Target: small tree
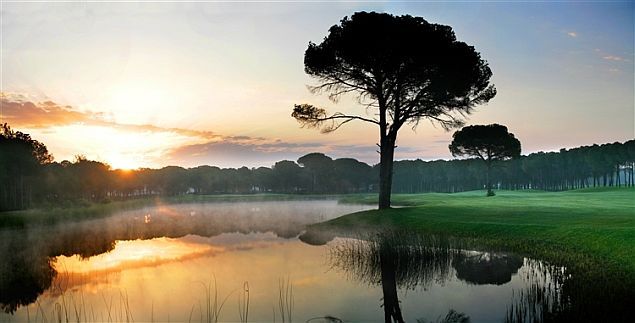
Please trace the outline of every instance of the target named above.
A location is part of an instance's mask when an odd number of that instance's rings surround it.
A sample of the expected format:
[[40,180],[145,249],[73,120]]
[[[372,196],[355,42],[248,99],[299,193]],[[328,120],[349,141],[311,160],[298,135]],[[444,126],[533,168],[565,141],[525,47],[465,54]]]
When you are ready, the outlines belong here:
[[342,95],[348,93],[356,95],[368,114],[352,115],[340,113],[328,114],[326,110],[309,104],[296,104],[291,115],[304,126],[321,128],[323,132],[331,132],[348,122],[358,120],[374,124],[379,128],[380,140],[379,209],[389,208],[392,183],[393,160],[398,131],[405,124],[409,124],[414,128],[424,118],[438,123],[446,130],[462,126],[464,116],[472,111],[474,106],[487,102],[497,94],[494,86],[488,83],[492,73],[487,64],[473,47],[457,40],[451,27],[429,23],[421,17],[395,16],[385,13],[359,12],[341,20],[341,24],[332,26],[327,37],[319,44],[309,43],[304,59],[305,72],[319,80],[320,84],[311,88],[315,92],[329,92],[329,98],[335,101]]
[[487,196],[491,196],[495,195],[491,188],[490,175],[492,164],[495,161],[519,157],[521,150],[521,145],[518,139],[515,138],[514,134],[508,132],[507,127],[497,124],[492,124],[488,125],[475,125],[465,127],[453,134],[453,140],[449,147],[450,151],[454,157],[461,156],[471,156],[483,160],[486,166],[487,170],[486,174]]

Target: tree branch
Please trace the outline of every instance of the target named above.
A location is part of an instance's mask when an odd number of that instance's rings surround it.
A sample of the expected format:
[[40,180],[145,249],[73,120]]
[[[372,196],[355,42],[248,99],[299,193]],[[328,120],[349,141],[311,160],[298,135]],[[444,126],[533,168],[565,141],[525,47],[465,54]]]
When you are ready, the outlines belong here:
[[[320,130],[324,133],[332,132],[338,129],[343,125],[353,120],[359,120],[379,125],[377,120],[355,115],[348,115],[338,112],[335,113],[327,117],[326,110],[307,104],[294,105],[292,116],[293,117],[304,126],[316,128],[323,128]],[[324,125],[324,122],[332,121],[331,125]]]

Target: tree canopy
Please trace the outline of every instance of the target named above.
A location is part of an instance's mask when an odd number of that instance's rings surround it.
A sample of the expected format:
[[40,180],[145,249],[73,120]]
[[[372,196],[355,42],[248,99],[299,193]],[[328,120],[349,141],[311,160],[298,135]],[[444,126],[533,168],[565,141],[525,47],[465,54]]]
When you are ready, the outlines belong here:
[[53,161],[53,157],[49,153],[45,145],[36,140],[32,139],[30,135],[19,131],[12,130],[8,124],[5,123],[0,125],[0,211],[4,210],[19,209],[27,207],[30,203],[30,194],[28,193],[31,189],[34,177],[40,170],[39,166]]
[[453,140],[449,147],[450,151],[454,157],[461,156],[469,156],[478,158],[484,161],[487,166],[488,181],[487,186],[488,192],[488,196],[494,195],[491,189],[489,178],[490,169],[493,161],[497,161],[519,157],[521,152],[521,145],[519,140],[515,138],[514,134],[508,132],[507,127],[497,124],[492,124],[488,125],[475,125],[465,127],[453,134]]
[[521,149],[521,145],[519,140],[515,138],[514,134],[508,132],[507,127],[499,124],[492,124],[488,125],[475,125],[465,127],[453,134],[453,140],[449,147],[450,151],[454,157],[463,156],[468,156],[477,157],[483,160],[502,160],[520,156]]
[[304,126],[319,128],[324,132],[331,132],[348,122],[358,120],[378,125],[380,133],[380,195],[379,208],[390,207],[390,198],[394,150],[399,129],[406,123],[416,127],[421,119],[429,119],[448,129],[462,126],[464,117],[477,105],[487,102],[495,96],[496,90],[489,82],[492,73],[487,63],[473,47],[457,40],[451,27],[427,22],[422,18],[408,15],[394,16],[386,13],[358,12],[349,17],[344,17],[339,24],[331,27],[328,34],[320,44],[310,42],[304,56],[305,72],[317,79],[321,83],[310,88],[316,93],[327,92],[331,100],[336,101],[344,94],[354,94],[368,113],[352,115],[338,112],[329,115],[325,109],[308,104],[296,104],[291,115]]

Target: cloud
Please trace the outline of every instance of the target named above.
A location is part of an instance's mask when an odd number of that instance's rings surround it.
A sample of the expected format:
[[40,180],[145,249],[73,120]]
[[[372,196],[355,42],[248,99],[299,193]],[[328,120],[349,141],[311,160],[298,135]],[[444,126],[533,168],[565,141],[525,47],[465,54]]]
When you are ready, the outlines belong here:
[[613,61],[626,61],[623,57],[612,55],[606,55],[602,57],[603,59]]
[[[171,127],[162,127],[150,124],[126,124],[108,120],[104,114],[87,111],[81,111],[70,106],[64,106],[51,101],[38,102],[27,96],[13,93],[0,93],[0,123],[7,123],[16,130],[27,130],[32,134],[39,134],[38,139],[44,142],[52,153],[60,159],[69,159],[76,154],[84,154],[89,158],[99,160],[117,167],[158,167],[166,165],[165,152],[177,146],[204,143],[217,143],[230,142],[234,144],[246,144],[269,143],[271,146],[263,146],[261,150],[271,150],[282,149],[282,143],[259,137],[224,135],[209,131]],[[179,159],[174,159],[170,164],[183,165]]]
[[0,101],[2,116],[2,122],[6,122],[13,126],[36,127],[48,127],[58,125],[64,125],[89,121],[98,118],[98,115],[94,115],[90,113],[80,112],[75,110],[69,106],[62,106],[50,101],[36,103],[29,101],[23,100],[24,96],[0,93]]
[[2,115],[1,122],[6,122],[11,126],[15,128],[19,127],[36,128],[48,128],[57,126],[74,125],[79,125],[106,126],[121,130],[132,132],[164,132],[177,134],[186,137],[198,138],[206,140],[213,140],[220,141],[230,139],[236,141],[256,141],[265,140],[262,138],[254,138],[246,136],[225,136],[209,131],[203,131],[190,129],[178,128],[161,127],[149,124],[127,124],[110,121],[104,118],[104,114],[87,111],[80,111],[70,106],[63,106],[51,101],[37,102],[30,101],[27,96],[19,94],[7,93],[0,93],[0,102]]
[[568,32],[567,31],[567,35],[573,38],[575,38],[579,35],[576,32],[572,31]]
[[[604,60],[605,61],[617,63],[623,63],[630,62],[632,61],[623,56],[613,54],[605,51],[599,48],[595,48],[594,50],[597,56]],[[627,56],[631,56],[630,54]]]

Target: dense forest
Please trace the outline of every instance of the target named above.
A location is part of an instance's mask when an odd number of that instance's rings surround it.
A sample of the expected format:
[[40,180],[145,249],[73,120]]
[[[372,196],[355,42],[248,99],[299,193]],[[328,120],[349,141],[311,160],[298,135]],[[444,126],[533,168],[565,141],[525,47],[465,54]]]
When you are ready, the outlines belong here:
[[[361,193],[377,192],[378,168],[351,158],[333,159],[321,153],[310,153],[294,161],[285,160],[277,162],[271,167],[247,168],[221,168],[207,165],[190,168],[170,166],[159,169],[113,170],[105,163],[89,160],[79,154],[74,161],[54,162],[45,145],[21,132],[13,130],[5,123],[0,129],[0,210],[15,210],[38,206],[56,205],[67,206],[79,203],[98,202],[162,195],[205,194],[293,193],[300,194]],[[635,139],[626,142],[587,146],[553,152],[538,152],[510,160],[497,162],[492,171],[492,182],[495,188],[516,190],[521,189],[560,190],[604,186],[635,186]],[[486,183],[484,162],[476,159],[457,159],[432,161],[412,160],[395,161],[392,191],[396,193],[455,192],[482,189]]]

